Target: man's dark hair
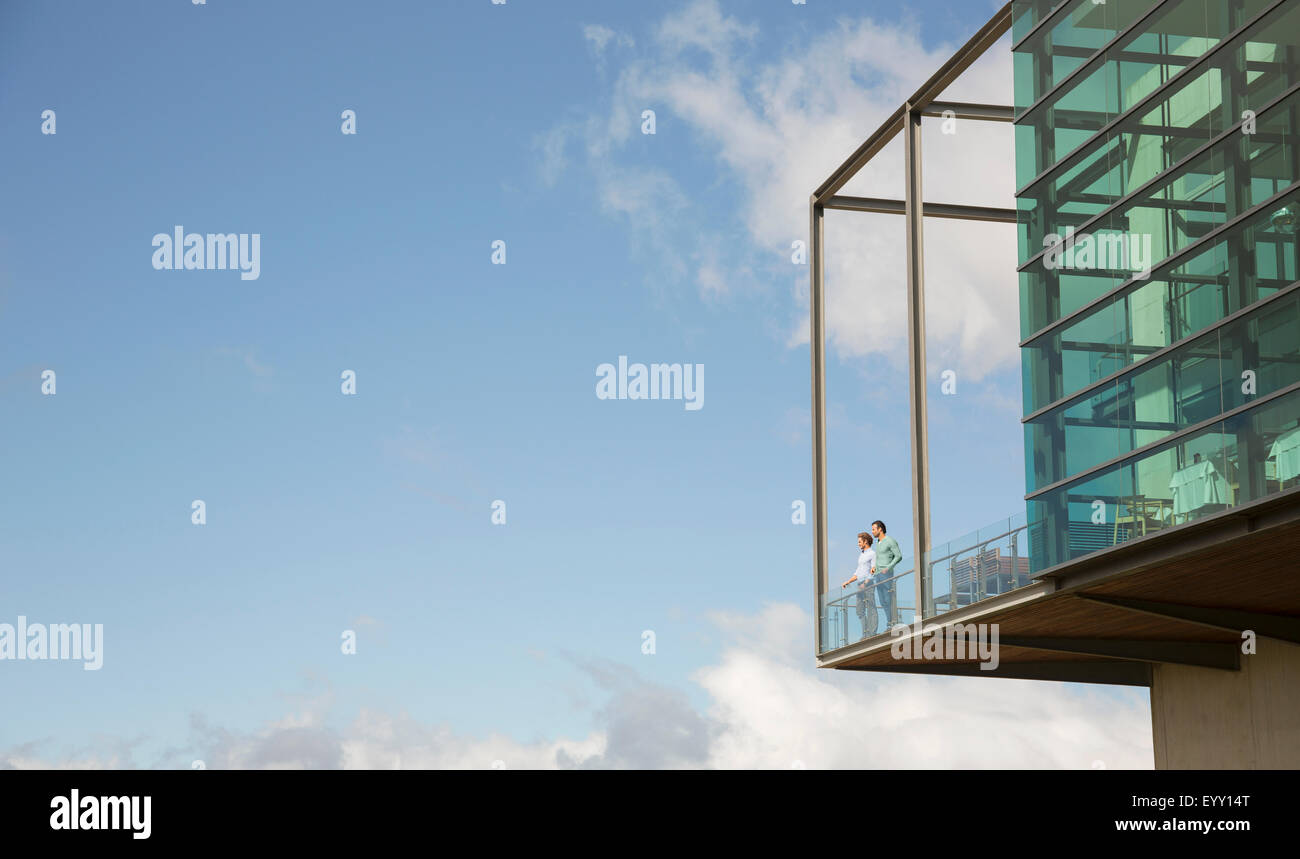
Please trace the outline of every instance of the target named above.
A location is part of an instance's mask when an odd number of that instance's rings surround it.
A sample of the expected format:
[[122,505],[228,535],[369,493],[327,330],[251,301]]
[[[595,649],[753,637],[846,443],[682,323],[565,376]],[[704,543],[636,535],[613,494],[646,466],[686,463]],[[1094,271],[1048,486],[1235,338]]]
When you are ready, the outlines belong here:
[[858,534],[858,538],[865,541],[868,546],[872,545],[873,539],[869,532],[861,532]]
[[883,533],[888,533],[885,524],[880,520],[875,520],[872,524],[879,527],[880,531]]

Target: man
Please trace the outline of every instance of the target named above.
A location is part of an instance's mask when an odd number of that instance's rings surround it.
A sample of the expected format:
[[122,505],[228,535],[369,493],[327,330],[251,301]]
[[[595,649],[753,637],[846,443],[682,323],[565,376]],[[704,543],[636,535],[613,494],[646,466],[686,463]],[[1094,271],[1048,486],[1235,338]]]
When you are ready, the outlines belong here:
[[876,578],[876,588],[884,614],[886,629],[891,627],[899,620],[894,616],[895,608],[894,595],[895,583],[891,581],[896,566],[902,559],[901,551],[896,540],[888,535],[883,521],[877,520],[870,526],[876,543],[875,560],[871,572]]
[[860,553],[856,572],[850,579],[842,583],[842,588],[859,581],[856,610],[863,630],[862,639],[875,633],[878,621],[874,595],[869,592],[867,586],[876,558],[875,552],[871,549],[873,538],[868,532],[862,532],[857,535]]

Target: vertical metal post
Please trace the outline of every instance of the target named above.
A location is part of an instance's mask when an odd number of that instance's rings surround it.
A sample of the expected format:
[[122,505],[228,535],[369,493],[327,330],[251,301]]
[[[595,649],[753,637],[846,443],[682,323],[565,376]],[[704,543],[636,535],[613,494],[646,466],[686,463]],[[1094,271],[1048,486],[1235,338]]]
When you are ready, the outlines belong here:
[[1011,561],[1011,588],[1020,587],[1020,580],[1018,558],[1018,529],[1011,533],[1010,539]]
[[810,347],[812,370],[811,432],[813,453],[813,490],[814,534],[815,603],[814,610],[816,643],[814,652],[821,652],[822,632],[822,598],[827,591],[828,575],[828,537],[826,475],[824,316],[824,210],[814,194],[810,200]]
[[905,141],[905,200],[908,319],[909,383],[914,537],[917,611],[924,616],[933,616],[926,564],[930,546],[929,476],[926,394],[926,356],[924,274],[921,113],[909,102],[906,106],[904,125]]

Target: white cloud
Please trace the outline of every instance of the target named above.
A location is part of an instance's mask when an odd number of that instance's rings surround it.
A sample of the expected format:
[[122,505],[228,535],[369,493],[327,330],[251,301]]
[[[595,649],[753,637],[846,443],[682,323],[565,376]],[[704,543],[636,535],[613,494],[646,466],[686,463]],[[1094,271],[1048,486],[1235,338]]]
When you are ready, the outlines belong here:
[[582,33],[585,40],[591,43],[597,56],[602,56],[606,48],[611,42],[620,47],[630,47],[634,45],[632,38],[603,25],[595,24],[582,27]]
[[658,41],[677,51],[689,48],[699,48],[719,58],[723,58],[734,43],[750,41],[757,33],[757,27],[744,24],[735,18],[724,16],[716,2],[697,2],[688,5],[679,11],[669,15],[660,23],[657,34]]
[[568,126],[557,126],[535,136],[533,141],[534,147],[539,153],[541,159],[539,170],[543,183],[548,187],[555,186],[567,166],[565,151],[569,140],[574,133],[574,129]]
[[[747,247],[736,249],[734,263],[772,263],[794,238],[807,237],[809,195],[913,90],[951,55],[954,45],[924,46],[915,23],[882,23],[869,18],[844,19],[814,38],[795,37],[781,53],[752,56],[758,28],[722,11],[716,0],[695,0],[662,20],[647,51],[624,66],[613,86],[606,120],[593,116],[586,126],[589,160],[601,185],[647,168],[626,165],[616,174],[608,160],[626,145],[642,105],[668,111],[725,171],[725,178],[739,189],[743,207],[736,213]],[[942,359],[962,365],[969,379],[1015,363],[1018,319],[1013,226],[930,220],[926,221],[927,333]],[[827,329],[830,345],[842,359],[880,355],[902,365],[906,332],[903,220],[896,216],[833,212],[828,214]],[[942,135],[936,119],[925,123],[925,192],[930,200],[1011,207],[1015,166],[1009,125],[959,121],[955,136]],[[955,100],[1011,103],[1011,57],[1004,39],[943,96]],[[886,148],[845,192],[874,196],[902,197],[902,151],[897,142]],[[716,262],[705,258],[695,280],[704,295],[717,295]],[[790,346],[807,342],[807,311],[789,319]],[[771,281],[789,270],[770,265]],[[659,184],[675,180],[652,172]]]
[[714,620],[737,636],[718,663],[699,670],[695,678],[713,701],[708,714],[721,728],[710,748],[707,766],[719,768],[753,767],[790,768],[795,760],[810,768],[1090,768],[1095,760],[1104,761],[1108,769],[1153,767],[1149,708],[1138,691],[1114,694],[1067,684],[986,678],[959,678],[873,673],[815,671],[805,667],[810,618],[794,605],[773,605],[755,618],[724,614]]
[[[592,715],[594,727],[586,736],[522,743],[501,734],[477,738],[399,715],[363,709],[347,729],[338,733],[324,724],[330,696],[304,701],[299,711],[251,732],[233,732],[194,718],[191,745],[173,757],[203,759],[208,768],[316,769],[321,768],[489,768],[498,760],[508,768],[791,768],[797,761],[809,768],[1089,768],[1099,759],[1110,769],[1153,767],[1149,706],[1143,691],[1014,680],[821,671],[811,667],[808,614],[792,604],[774,604],[753,615],[717,613],[709,618],[726,639],[718,661],[696,670],[693,679],[708,697],[704,710],[693,707],[684,692],[640,679],[633,668],[599,660],[578,664],[608,698]],[[72,759],[52,763],[30,742],[0,754],[0,768],[132,766],[129,753],[109,746],[107,754],[78,751]]]
[[84,770],[136,769],[135,751],[144,743],[144,738],[124,739],[95,735],[85,747],[68,749],[54,759],[41,753],[41,749],[51,743],[51,738],[46,738],[25,742],[0,753],[0,770],[32,769]]
[[723,268],[714,262],[708,262],[700,265],[696,273],[698,283],[702,293],[706,297],[715,297],[726,294],[730,288]]
[[217,355],[237,357],[255,377],[264,378],[271,376],[273,372],[271,367],[258,361],[256,357],[256,350],[251,347],[234,348],[230,347],[219,347],[216,351]]
[[666,172],[653,170],[624,170],[614,169],[607,174],[601,188],[600,204],[605,211],[634,218],[655,218],[656,222],[685,206],[686,200],[676,182]]

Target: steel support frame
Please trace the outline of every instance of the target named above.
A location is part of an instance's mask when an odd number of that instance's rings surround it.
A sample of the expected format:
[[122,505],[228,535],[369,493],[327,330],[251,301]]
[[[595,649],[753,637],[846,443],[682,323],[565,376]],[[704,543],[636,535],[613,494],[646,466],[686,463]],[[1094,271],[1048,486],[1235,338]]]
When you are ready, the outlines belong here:
[[[935,101],[938,96],[1011,28],[1011,5],[1009,1],[903,105],[899,108],[810,196],[810,328],[814,528],[814,579],[815,652],[820,653],[823,638],[822,595],[827,592],[829,546],[826,479],[825,380],[824,225],[826,208],[898,214],[905,216],[908,312],[909,398],[916,612],[922,617],[934,614],[926,589],[925,559],[930,549],[929,471],[926,402],[924,264],[923,221],[924,215],[1006,223],[1015,223],[1015,209],[923,203],[921,129],[922,116],[943,116],[947,110],[956,118],[1000,122],[1012,121],[1014,109],[1007,106]],[[837,192],[900,132],[904,137],[905,200],[900,201],[837,196]]]
[[905,242],[906,246],[910,438],[913,511],[914,568],[916,599],[916,609],[923,617],[933,615],[934,611],[925,574],[930,547],[930,519],[925,321],[922,162],[921,127],[922,117],[920,108],[909,103],[906,107],[904,134],[905,188]]
[[824,285],[824,209],[814,196],[810,205],[810,272],[811,278],[810,305],[812,384],[811,428],[813,456],[814,568],[815,572],[814,617],[815,653],[820,653],[823,636],[822,595],[828,592],[828,542],[826,472]]

